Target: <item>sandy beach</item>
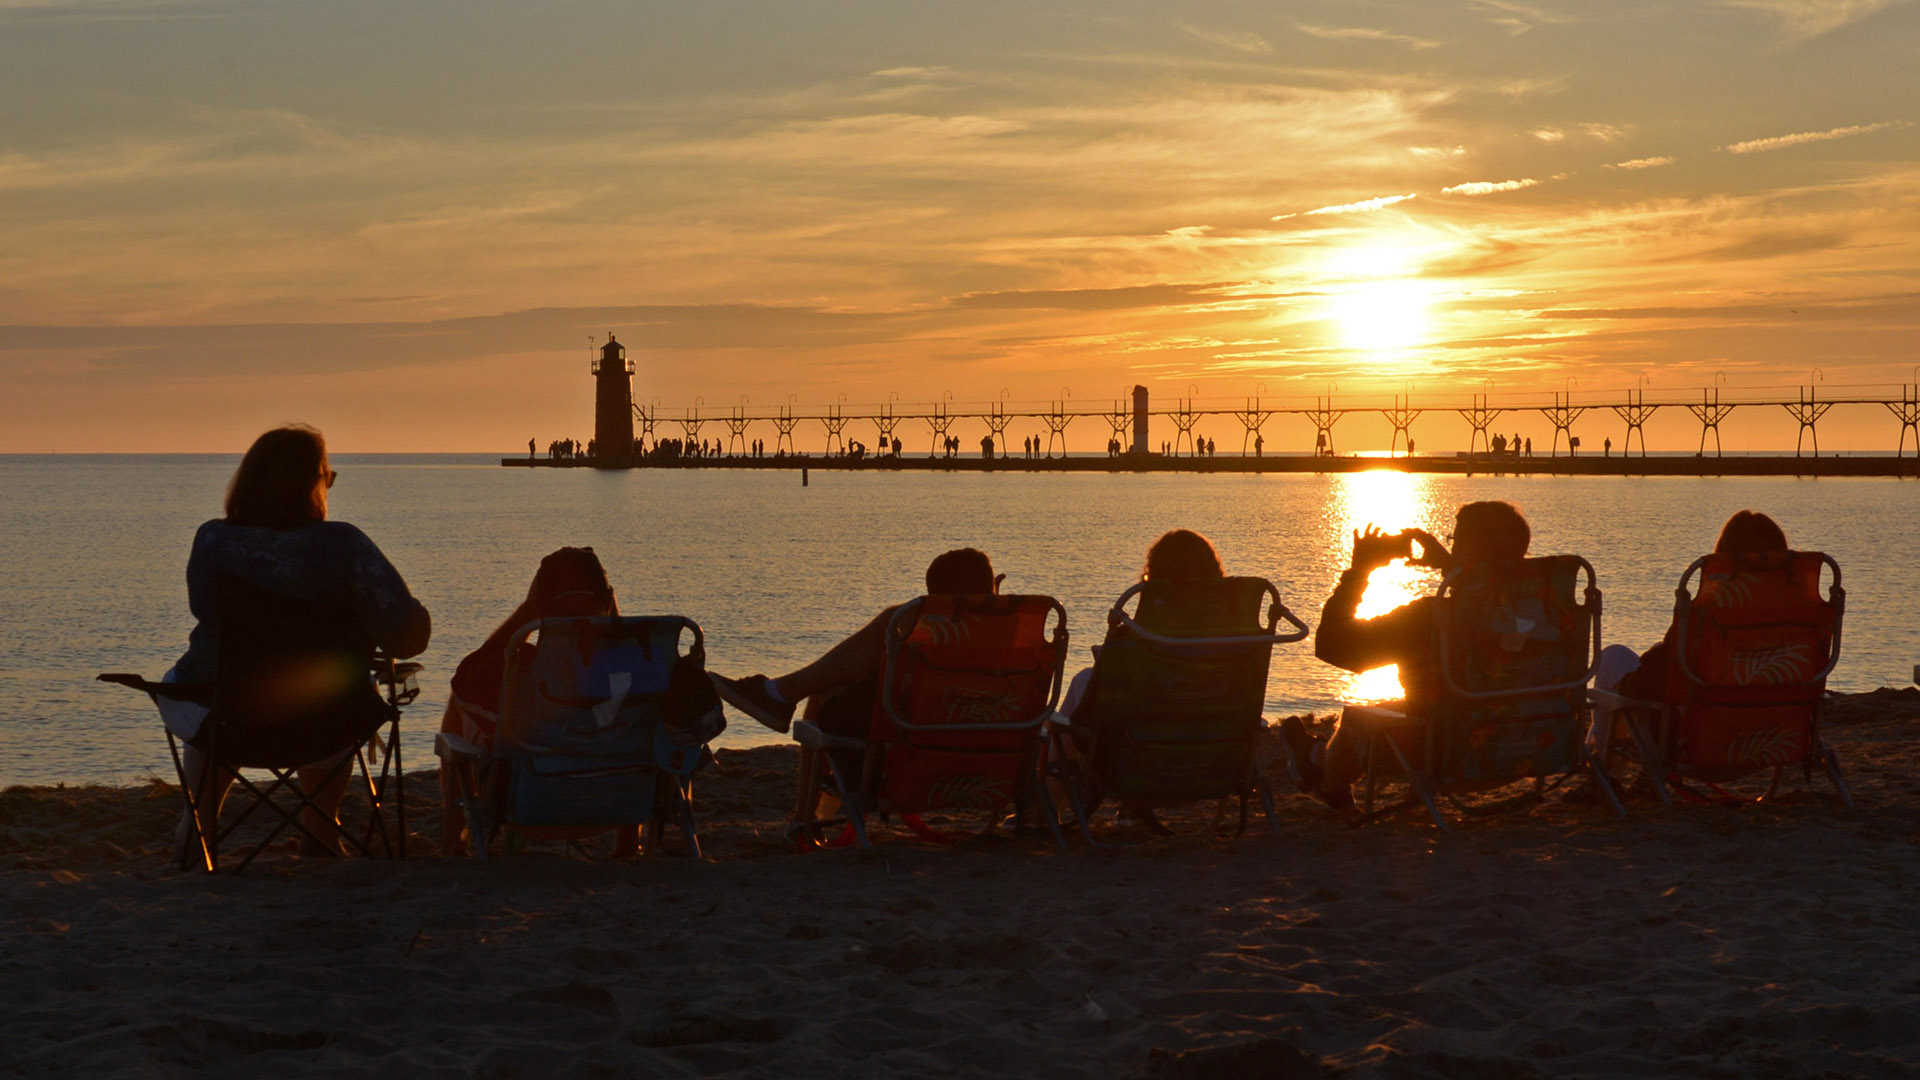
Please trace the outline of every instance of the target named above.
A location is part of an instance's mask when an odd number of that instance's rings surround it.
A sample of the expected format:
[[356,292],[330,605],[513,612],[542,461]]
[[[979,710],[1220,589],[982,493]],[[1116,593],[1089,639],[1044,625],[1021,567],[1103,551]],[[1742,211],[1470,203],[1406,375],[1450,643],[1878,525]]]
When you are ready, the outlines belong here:
[[162,850],[178,805],[172,788],[12,788],[0,793],[0,876],[8,914],[3,965],[8,1034],[0,1061],[6,1075],[203,1076],[394,1074],[411,1077],[592,1075],[1237,1077],[1920,1076],[1920,939],[1911,926],[1920,890],[1920,690],[1840,698],[1827,727],[1861,807],[1851,813],[1795,784],[1772,805],[1675,807],[1636,798],[1624,823],[1581,801],[1550,801],[1529,815],[1469,823],[1449,837],[1413,815],[1354,830],[1281,782],[1281,837],[1209,835],[1210,805],[1174,821],[1184,834],[1118,850],[1054,852],[1040,836],[986,838],[939,850],[884,829],[881,854],[789,852],[781,819],[790,804],[795,755],[786,747],[724,752],[698,791],[708,857],[596,862],[552,848],[481,864],[437,857],[438,805],[431,773],[408,778],[414,859],[315,861],[277,853],[239,879],[170,872]]

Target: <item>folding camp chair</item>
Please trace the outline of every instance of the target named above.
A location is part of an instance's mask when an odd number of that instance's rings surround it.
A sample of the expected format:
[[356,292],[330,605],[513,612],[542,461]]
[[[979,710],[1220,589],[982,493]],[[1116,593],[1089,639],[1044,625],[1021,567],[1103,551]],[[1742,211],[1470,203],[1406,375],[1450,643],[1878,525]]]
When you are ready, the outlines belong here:
[[[170,728],[166,734],[194,835],[181,854],[181,870],[189,867],[196,852],[208,873],[217,870],[222,846],[262,805],[279,818],[233,870],[240,873],[289,827],[326,847],[342,841],[356,854],[371,855],[376,836],[383,854],[404,859],[406,831],[399,734],[400,709],[416,697],[419,665],[377,656],[345,600],[315,601],[279,595],[229,574],[217,582],[218,656],[214,681],[208,685],[155,682],[125,673],[103,673],[97,679],[139,689],[156,700],[166,698],[203,704],[210,710],[188,743],[209,759],[199,785],[189,784],[180,742]],[[335,820],[317,836],[300,818],[314,803],[295,778],[299,767],[333,761],[317,792],[357,768],[369,806],[366,828],[357,836]],[[241,811],[207,831],[200,828],[201,813],[230,774],[247,802]],[[266,771],[272,780],[257,785],[243,770]],[[291,808],[273,799],[284,788],[296,797]],[[390,801],[397,817],[390,834],[383,811]],[[371,771],[370,756],[382,758],[378,778]]]
[[[1045,719],[1058,701],[1068,638],[1064,608],[1046,596],[933,595],[900,606],[886,629],[886,661],[866,738],[831,734],[809,719],[793,724],[801,749],[801,794],[792,835],[806,848],[820,844],[829,825],[844,826],[834,845],[856,842],[871,851],[867,815],[896,813],[915,834],[939,843],[956,839],[927,825],[921,815],[940,810],[984,812],[991,827],[1012,807],[1020,821],[1031,803],[1057,845],[1064,845],[1050,798],[1037,779]],[[821,793],[830,791],[841,804],[838,816],[822,820],[815,816]]]
[[[1827,678],[1839,660],[1845,595],[1837,562],[1821,552],[1780,552],[1743,555],[1712,554],[1695,560],[1683,574],[1675,593],[1675,634],[1661,700],[1634,699],[1611,691],[1593,691],[1594,702],[1612,707],[1614,717],[1629,729],[1623,746],[1612,731],[1594,733],[1604,759],[1618,749],[1634,755],[1662,803],[1672,805],[1675,793],[1698,801],[1755,801],[1773,796],[1787,768],[1797,765],[1810,788],[1814,769],[1822,769],[1845,806],[1854,806],[1836,755],[1821,739],[1818,720]],[[1722,786],[1764,774],[1767,780],[1760,794],[1737,794]],[[1832,573],[1827,597],[1819,595],[1823,567]]]
[[[1093,675],[1078,724],[1057,714],[1049,723],[1052,744],[1046,771],[1066,788],[1084,840],[1095,845],[1088,819],[1104,797],[1151,807],[1239,797],[1239,835],[1246,830],[1249,796],[1257,796],[1276,836],[1278,825],[1269,784],[1256,762],[1255,746],[1266,723],[1263,714],[1272,645],[1303,641],[1308,627],[1286,608],[1272,583],[1257,577],[1234,577],[1213,581],[1136,584],[1124,592],[1109,611],[1107,640],[1096,652]],[[1128,614],[1127,604],[1138,598],[1138,616]],[[1292,629],[1276,632],[1283,619]]]
[[[1623,819],[1626,814],[1606,772],[1586,750],[1587,708],[1585,686],[1598,662],[1602,598],[1591,565],[1578,556],[1553,556],[1458,570],[1445,577],[1432,605],[1437,665],[1429,671],[1403,669],[1408,709],[1348,705],[1341,721],[1367,737],[1364,810],[1370,820],[1384,766],[1391,760],[1408,782],[1409,796],[1382,814],[1421,804],[1443,832],[1449,828],[1436,800],[1444,798],[1465,815],[1493,813],[1534,802],[1575,775],[1587,773],[1609,808]],[[1530,790],[1506,797],[1484,797],[1526,780]],[[1575,596],[1582,574],[1587,584]]]
[[510,851],[527,838],[574,839],[627,826],[645,827],[645,851],[661,852],[661,824],[675,820],[695,857],[701,850],[692,804],[692,776],[712,759],[705,742],[725,726],[704,671],[704,636],[699,625],[683,617],[590,616],[533,621],[517,629],[508,643],[495,742],[487,752],[446,731],[436,736],[436,752],[460,780],[458,797],[467,817],[471,854],[484,859],[491,836],[506,827]]

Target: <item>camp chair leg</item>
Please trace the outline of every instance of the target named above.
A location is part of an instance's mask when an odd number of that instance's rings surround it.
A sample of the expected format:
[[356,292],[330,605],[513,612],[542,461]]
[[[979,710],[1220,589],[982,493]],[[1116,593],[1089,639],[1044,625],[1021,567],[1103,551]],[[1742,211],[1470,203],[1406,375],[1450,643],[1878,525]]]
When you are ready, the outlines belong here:
[[873,850],[865,825],[866,810],[859,798],[849,787],[839,769],[829,757],[825,762],[826,769],[835,786],[848,822],[848,826],[862,851],[870,854]]
[[703,857],[699,835],[693,812],[691,778],[680,778],[676,784],[676,801],[679,814],[679,825],[688,845],[690,856],[698,860]]
[[1271,835],[1276,838],[1281,837],[1281,830],[1278,822],[1276,805],[1270,789],[1270,784],[1263,779],[1257,778],[1255,782],[1257,793],[1265,813]]
[[1664,806],[1670,808],[1674,805],[1673,795],[1665,780],[1665,762],[1642,718],[1629,714],[1628,721],[1629,729],[1642,764],[1643,773],[1650,781],[1658,797]]
[[1597,756],[1589,760],[1589,767],[1596,786],[1602,794],[1607,804],[1617,818],[1625,821],[1627,814],[1619,794],[1616,790],[1609,774]]
[[[199,849],[205,871],[212,874],[216,865],[214,843],[201,827],[199,809],[208,791],[195,792],[194,786],[187,781],[185,764],[179,743],[171,729],[166,730],[170,752],[176,767],[176,773],[186,810],[189,835],[186,839]],[[187,870],[192,849],[184,841],[181,846],[178,868],[182,873]],[[202,787],[210,787],[212,778],[219,770],[210,759],[201,779]]]
[[1384,740],[1402,768],[1411,788],[1441,831],[1449,833],[1452,831],[1444,819],[1425,776],[1413,768],[1396,741],[1390,737]]
[[1846,782],[1836,753],[1821,742],[1816,741],[1816,746],[1820,754],[1827,777],[1846,808],[1854,809],[1855,805]]
[[1060,825],[1056,806],[1051,793],[1047,788],[1044,777],[1037,777],[1031,781],[1035,789],[1034,798],[1037,811],[1046,827],[1050,837],[1058,850],[1065,853],[1067,846]]

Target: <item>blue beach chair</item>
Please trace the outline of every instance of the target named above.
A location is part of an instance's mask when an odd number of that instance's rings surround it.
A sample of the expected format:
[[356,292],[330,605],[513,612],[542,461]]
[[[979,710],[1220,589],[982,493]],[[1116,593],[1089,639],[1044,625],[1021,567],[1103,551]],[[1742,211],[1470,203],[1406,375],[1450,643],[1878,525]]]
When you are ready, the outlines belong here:
[[644,827],[646,853],[661,851],[661,827],[670,820],[681,828],[692,855],[701,854],[693,811],[692,778],[712,758],[706,743],[725,726],[704,671],[704,639],[699,625],[683,617],[592,616],[534,621],[519,628],[508,642],[497,731],[490,755],[445,731],[436,738],[436,752],[462,777],[459,798],[468,820],[470,852],[483,859],[492,833],[508,828],[510,850],[527,838],[575,839],[628,826]]

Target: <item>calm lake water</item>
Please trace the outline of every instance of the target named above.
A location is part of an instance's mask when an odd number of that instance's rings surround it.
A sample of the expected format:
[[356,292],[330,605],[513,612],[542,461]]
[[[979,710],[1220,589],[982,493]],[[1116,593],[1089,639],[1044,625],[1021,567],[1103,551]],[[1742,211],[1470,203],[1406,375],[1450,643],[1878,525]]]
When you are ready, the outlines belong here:
[[[408,764],[426,767],[452,667],[522,598],[541,554],[564,544],[593,545],[608,567],[626,613],[684,613],[704,626],[711,668],[722,673],[784,672],[812,658],[883,606],[918,594],[926,561],[944,549],[971,544],[989,552],[1013,591],[1052,593],[1066,605],[1073,639],[1070,673],[1101,638],[1107,605],[1136,578],[1148,543],[1169,527],[1192,527],[1214,538],[1230,573],[1267,576],[1310,626],[1347,559],[1351,530],[1368,522],[1447,533],[1457,504],[1486,497],[1515,501],[1535,526],[1535,553],[1578,552],[1595,564],[1605,599],[1604,639],[1643,648],[1664,633],[1676,578],[1732,511],[1750,507],[1775,515],[1797,547],[1823,549],[1841,561],[1849,594],[1843,659],[1830,684],[1845,691],[1906,684],[1920,653],[1913,628],[1920,567],[1908,545],[1920,507],[1920,483],[1887,479],[1434,477],[1382,472],[1349,475],[913,474],[815,472],[805,489],[793,472],[524,470],[499,468],[497,456],[339,455],[332,516],[359,525],[382,547],[435,617],[422,694],[404,724]],[[189,628],[183,569],[195,527],[217,514],[235,456],[0,456],[0,783],[126,782],[172,772],[156,713],[137,693],[90,681],[101,670],[161,673],[182,653]],[[1356,678],[1317,662],[1304,644],[1276,648],[1268,690],[1268,715],[1333,710],[1341,701],[1390,695],[1391,672]],[[1367,606],[1384,609],[1432,583],[1412,571],[1376,575]],[[737,715],[719,744],[745,745],[779,738]]]

